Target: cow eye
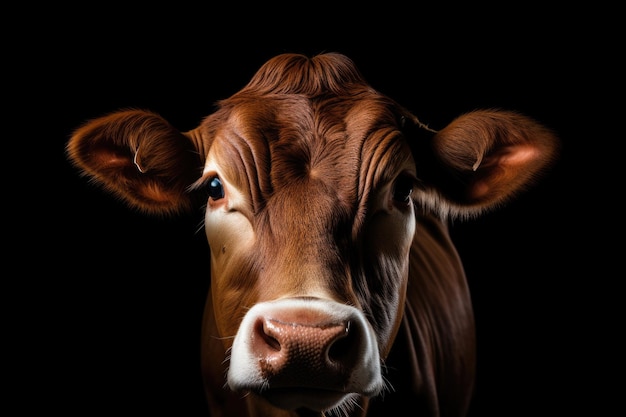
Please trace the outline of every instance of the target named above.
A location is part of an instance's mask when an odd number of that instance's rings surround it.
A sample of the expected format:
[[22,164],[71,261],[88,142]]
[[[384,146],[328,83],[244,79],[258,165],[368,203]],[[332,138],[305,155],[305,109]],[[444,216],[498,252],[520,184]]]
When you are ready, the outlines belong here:
[[414,179],[407,175],[401,175],[396,181],[394,185],[393,192],[393,200],[398,203],[407,204],[411,201],[411,195],[413,190],[414,184]]
[[218,177],[214,177],[212,178],[211,178],[208,185],[208,189],[209,197],[213,199],[214,200],[218,200],[224,197],[224,189],[223,185],[221,181]]

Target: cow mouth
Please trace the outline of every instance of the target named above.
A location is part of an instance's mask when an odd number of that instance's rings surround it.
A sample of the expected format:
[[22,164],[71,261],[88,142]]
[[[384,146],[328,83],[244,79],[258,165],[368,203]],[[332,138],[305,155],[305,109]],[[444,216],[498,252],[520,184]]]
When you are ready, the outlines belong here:
[[350,394],[342,391],[307,387],[283,387],[266,389],[261,392],[256,393],[264,398],[276,407],[287,410],[306,409],[317,412],[321,412],[338,406]]

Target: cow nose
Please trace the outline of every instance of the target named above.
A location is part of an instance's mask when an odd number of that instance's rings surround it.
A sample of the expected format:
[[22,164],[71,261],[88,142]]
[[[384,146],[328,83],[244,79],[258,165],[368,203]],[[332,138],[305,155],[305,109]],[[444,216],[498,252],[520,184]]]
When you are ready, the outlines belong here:
[[307,387],[311,388],[322,387],[340,390],[346,385],[357,359],[359,346],[357,326],[351,326],[351,321],[331,321],[316,312],[303,310],[286,312],[268,317],[259,317],[254,325],[251,346],[254,356],[258,358],[259,368],[264,378],[268,381],[271,388],[288,387]]
[[333,301],[311,298],[285,298],[278,300],[259,303],[250,308],[243,318],[232,345],[227,378],[228,386],[235,392],[247,391],[260,395],[276,406],[286,410],[306,409],[321,411],[335,407],[355,395],[376,396],[384,389],[376,337],[363,313],[354,307]]

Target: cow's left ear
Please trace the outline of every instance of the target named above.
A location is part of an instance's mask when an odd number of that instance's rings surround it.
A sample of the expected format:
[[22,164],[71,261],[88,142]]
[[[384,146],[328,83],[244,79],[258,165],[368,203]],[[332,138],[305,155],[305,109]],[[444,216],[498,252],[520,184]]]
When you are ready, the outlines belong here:
[[[533,119],[515,112],[499,110],[478,110],[460,116],[443,129],[435,133],[431,138],[426,155],[417,156],[418,171],[427,187],[449,202],[449,214],[465,216],[479,213],[487,209],[497,206],[532,184],[554,161],[558,154],[559,142],[553,132]],[[432,157],[431,161],[425,162],[424,157]]]
[[188,191],[188,187],[201,176],[203,165],[203,157],[199,155],[191,139],[171,126],[165,119],[154,113],[142,110],[123,110],[87,122],[73,133],[66,147],[68,158],[83,174],[112,194],[120,198],[130,206],[151,215],[169,215],[188,211],[194,207],[193,197]]

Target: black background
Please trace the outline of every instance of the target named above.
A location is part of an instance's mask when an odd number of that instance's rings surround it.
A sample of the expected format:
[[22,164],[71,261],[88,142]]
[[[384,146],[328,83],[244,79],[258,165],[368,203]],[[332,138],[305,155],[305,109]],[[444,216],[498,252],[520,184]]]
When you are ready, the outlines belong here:
[[318,53],[332,50],[350,56],[373,87],[398,100],[434,129],[442,128],[459,114],[477,108],[496,107],[521,111],[553,129],[564,143],[560,160],[541,182],[507,206],[480,219],[454,224],[452,232],[466,267],[476,313],[479,354],[477,385],[470,416],[555,415],[585,411],[602,416],[615,393],[604,375],[616,372],[612,349],[623,328],[613,324],[619,308],[614,300],[623,271],[608,264],[621,256],[621,214],[615,197],[620,192],[618,166],[610,161],[620,150],[623,133],[603,132],[611,118],[609,97],[618,96],[623,87],[617,82],[619,46],[612,10],[557,10],[512,3],[502,8],[442,5],[436,10],[419,5],[345,6],[295,3],[279,8],[246,5],[194,6],[95,2],[84,8],[36,5],[5,18],[21,23],[5,37],[7,130],[5,159],[6,264],[10,266],[7,291],[10,345],[15,347],[15,384],[21,409],[80,416],[108,414],[206,416],[199,371],[199,329],[208,280],[208,251],[198,215],[166,220],[147,218],[126,208],[78,175],[65,159],[64,146],[73,130],[88,119],[128,106],[155,110],[182,131],[193,128],[214,109],[214,102],[238,91],[267,59],[282,52]]

